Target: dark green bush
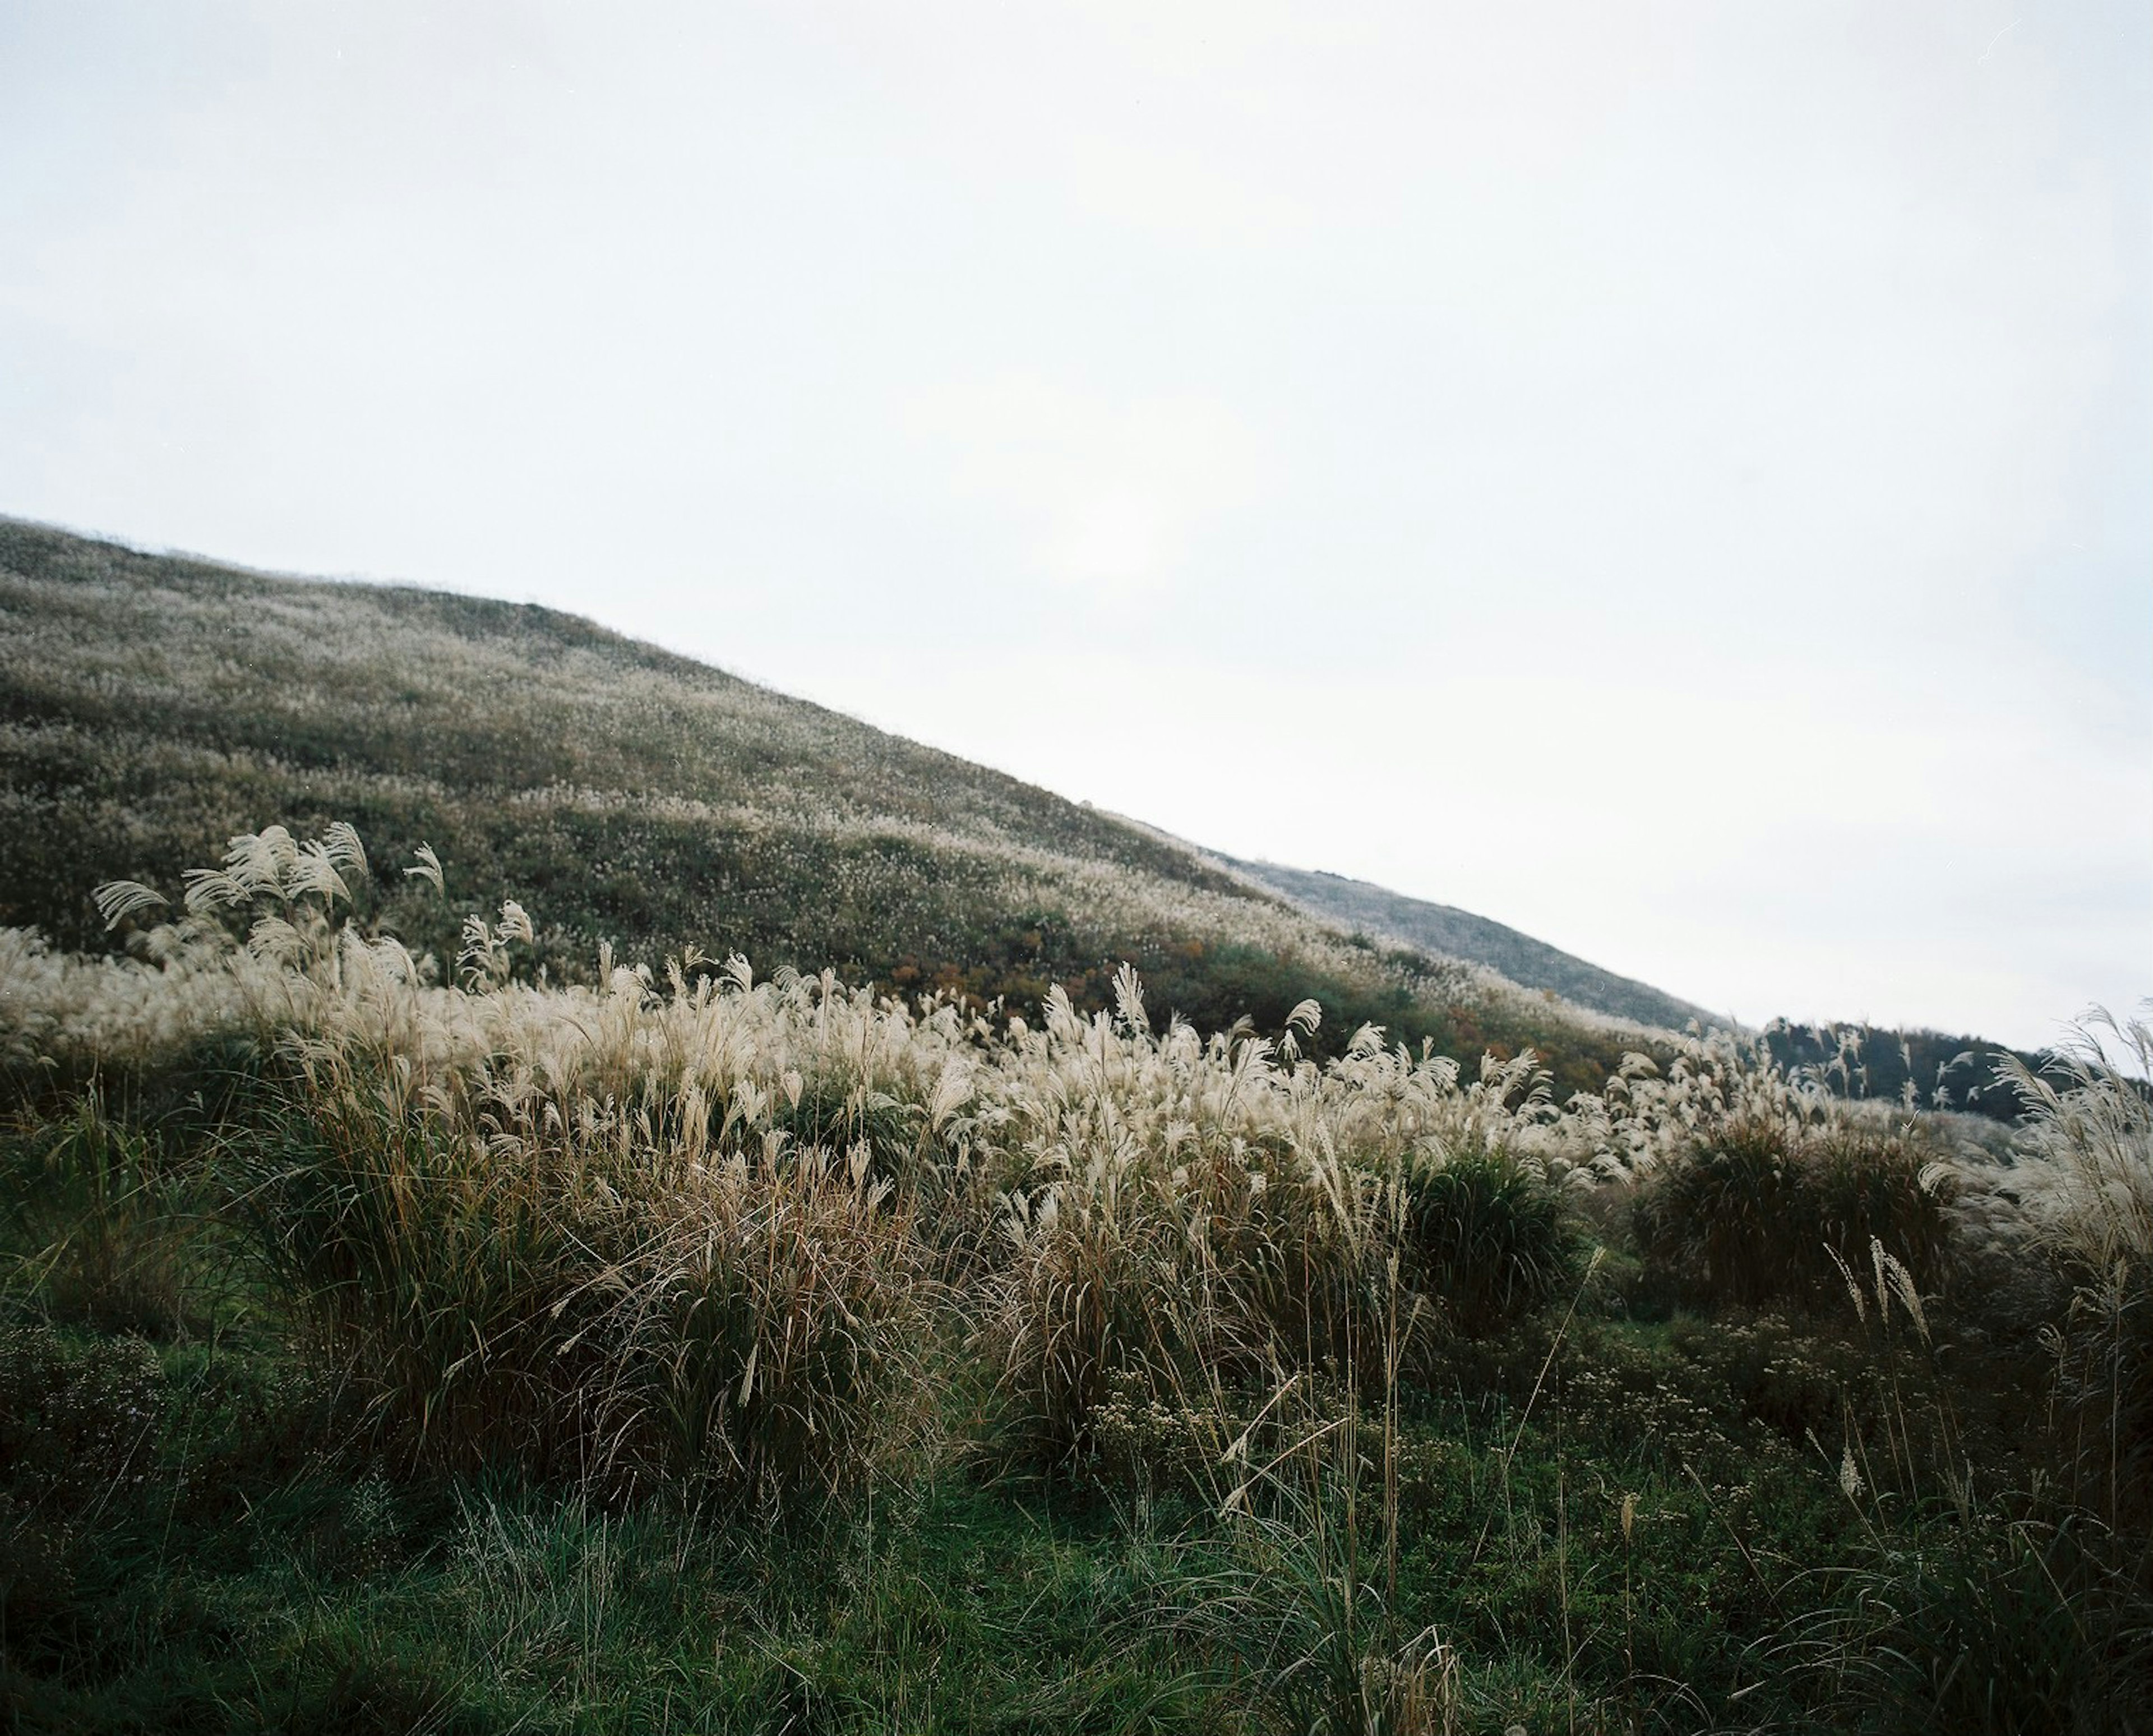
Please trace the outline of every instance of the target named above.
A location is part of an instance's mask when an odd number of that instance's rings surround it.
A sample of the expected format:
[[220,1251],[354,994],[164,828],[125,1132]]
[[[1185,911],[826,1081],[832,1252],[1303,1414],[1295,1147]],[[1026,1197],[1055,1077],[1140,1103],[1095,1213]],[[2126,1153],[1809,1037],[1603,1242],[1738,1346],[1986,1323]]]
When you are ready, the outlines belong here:
[[1938,1154],[1911,1133],[1840,1128],[1810,1143],[1803,1151],[1801,1173],[1813,1214],[1800,1226],[1859,1270],[1874,1240],[1902,1263],[1924,1292],[1942,1289],[1948,1275],[1952,1249],[1948,1208],[1956,1189],[1947,1170],[1930,1168]]
[[1932,1154],[1909,1135],[1844,1125],[1815,1134],[1772,1121],[1735,1122],[1698,1142],[1652,1176],[1636,1194],[1632,1224],[1647,1259],[1669,1270],[1684,1295],[1703,1304],[1755,1307],[1779,1302],[1829,1303],[1845,1293],[1840,1262],[1859,1274],[1871,1270],[1872,1241],[1903,1263],[1917,1287],[1926,1292],[1942,1286],[1950,1256],[1949,1178],[1931,1166]]
[[64,1513],[104,1500],[115,1489],[140,1482],[152,1468],[165,1391],[162,1371],[149,1346],[135,1337],[73,1341],[40,1323],[0,1330],[0,1490]]
[[1774,1124],[1753,1123],[1732,1125],[1657,1172],[1639,1193],[1635,1202],[1635,1229],[1649,1258],[1678,1270],[1685,1290],[1717,1301],[1753,1306],[1783,1293],[1790,1267],[1803,1264],[1784,1241],[1798,1214],[1795,1162],[1786,1133]]
[[771,1126],[790,1135],[797,1149],[819,1151],[834,1163],[842,1163],[863,1143],[869,1149],[868,1175],[873,1180],[898,1183],[913,1179],[922,1140],[923,1109],[884,1093],[838,1080],[819,1078],[807,1080],[797,1102],[780,1095],[771,1112]]
[[1404,1234],[1416,1285],[1443,1301],[1458,1331],[1481,1336],[1537,1310],[1567,1289],[1575,1278],[1583,1240],[1580,1227],[1561,1194],[1537,1168],[1505,1150],[1475,1146],[1453,1152],[1445,1160],[1414,1167],[1407,1173]]

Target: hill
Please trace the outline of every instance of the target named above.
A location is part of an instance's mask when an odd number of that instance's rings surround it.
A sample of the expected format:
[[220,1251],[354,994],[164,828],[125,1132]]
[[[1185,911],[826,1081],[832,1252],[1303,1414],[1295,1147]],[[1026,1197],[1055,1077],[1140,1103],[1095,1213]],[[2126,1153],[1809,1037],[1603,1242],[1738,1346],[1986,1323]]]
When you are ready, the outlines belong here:
[[[1552,993],[1575,1005],[1647,1026],[1679,1031],[1692,1020],[1703,1027],[1731,1028],[1733,1021],[1642,983],[1611,973],[1491,919],[1332,873],[1242,860],[1213,851],[1211,858],[1350,934],[1477,964],[1523,987]],[[1839,1097],[1903,1102],[1910,1086],[1922,1107],[1958,1108],[2008,1123],[2020,1120],[2023,1105],[2010,1087],[1996,1082],[1997,1065],[2008,1055],[2037,1072],[2051,1071],[2049,1058],[1971,1036],[1850,1025],[1813,1026],[1774,1019],[1760,1033],[1768,1053],[1785,1071],[1812,1073]]]
[[431,843],[450,868],[447,906],[389,890],[383,917],[416,947],[452,956],[461,915],[512,896],[540,923],[538,961],[558,980],[588,974],[602,939],[654,965],[686,945],[746,954],[760,970],[827,969],[904,993],[937,989],[1029,1009],[1057,981],[1083,1006],[1105,1005],[1118,960],[1138,966],[1152,1008],[1217,1029],[1244,1015],[1273,1033],[1304,995],[1325,1004],[1324,1049],[1367,1021],[1468,1059],[1533,1046],[1550,1059],[1561,1089],[1596,1088],[1641,1035],[1423,950],[1369,949],[1177,843],[1000,774],[552,610],[410,588],[286,578],[0,520],[0,919],[81,950],[108,944],[88,894],[99,881],[130,878],[173,888],[182,868],[216,857],[227,836],[277,821],[299,832],[349,820],[384,863]]
[[2007,1056],[2065,1090],[2072,1083],[2069,1070],[2050,1052],[2013,1050],[1983,1038],[1917,1029],[1885,1028],[1859,1023],[1815,1026],[1777,1020],[1763,1032],[1767,1052],[1786,1072],[1807,1071],[1823,1079],[1836,1095],[1855,1100],[1904,1101],[1910,1095],[1926,1107],[1953,1108],[2008,1123],[2023,1120],[2025,1104],[2011,1085],[1998,1081],[1998,1066]]
[[1409,897],[1371,883],[1328,873],[1242,860],[1213,853],[1222,863],[1283,896],[1311,914],[1347,930],[1435,955],[1477,963],[1526,988],[1549,990],[1578,1005],[1647,1026],[1680,1030],[1693,1019],[1703,1026],[1729,1026],[1731,1021],[1647,985],[1595,966],[1502,924],[1448,906]]

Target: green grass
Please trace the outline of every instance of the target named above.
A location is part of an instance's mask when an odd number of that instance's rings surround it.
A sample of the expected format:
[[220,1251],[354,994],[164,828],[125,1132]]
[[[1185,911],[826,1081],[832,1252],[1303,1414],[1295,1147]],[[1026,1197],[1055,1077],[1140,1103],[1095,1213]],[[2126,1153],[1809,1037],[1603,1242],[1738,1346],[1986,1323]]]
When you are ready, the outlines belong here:
[[[196,1232],[178,1255],[196,1326],[155,1342],[56,1311],[38,1244],[57,1217],[14,1220],[6,1382],[0,1383],[0,1703],[18,1730],[1250,1730],[1386,1727],[1370,1708],[1448,1717],[1410,1728],[2113,1728],[2149,1677],[2143,1565],[2125,1539],[2078,1533],[2025,1504],[2044,1443],[1972,1431],[1984,1494],[1963,1514],[1934,1485],[1847,1497],[1838,1474],[1844,1443],[1881,1463],[1907,1412],[1978,1404],[1946,1357],[1891,1373],[1860,1325],[1724,1314],[1644,1326],[1594,1314],[1528,1316],[1506,1335],[1456,1341],[1385,1418],[1350,1381],[1308,1387],[1302,1409],[1269,1413],[1277,1443],[1355,1415],[1357,1444],[1285,1458],[1238,1519],[1218,1512],[1216,1457],[1192,1461],[1186,1442],[1219,1418],[1139,1420],[1111,1453],[1038,1476],[995,1417],[949,1387],[944,1448],[834,1504],[757,1515],[662,1490],[625,1497],[501,1468],[400,1468],[358,1427],[364,1395],[332,1377],[258,1272],[234,1276],[215,1234]],[[18,1135],[18,1148],[79,1138],[80,1122]],[[1260,1389],[1223,1395],[1241,1420],[1264,1405]],[[207,1200],[168,1198],[183,1219]]]
[[1428,1290],[1446,1299],[1453,1324],[1467,1333],[1484,1334],[1542,1309],[1572,1287],[1581,1265],[1582,1229],[1569,1202],[1529,1164],[1497,1147],[1468,1146],[1409,1171],[1406,1179],[1407,1241]]
[[[1346,1474],[1267,1507],[1260,1526],[1219,1520],[1199,1501],[961,1470],[772,1525],[653,1500],[622,1507],[496,1475],[389,1479],[348,1445],[335,1406],[267,1336],[240,1334],[155,1352],[157,1457],[150,1475],[133,1482],[125,1452],[79,1464],[64,1495],[11,1461],[4,1703],[17,1729],[622,1729],[1224,1730],[1310,1728],[1311,1708],[1357,1703],[1360,1657],[1438,1635],[1456,1726],[1667,1729],[1873,1718],[1878,1728],[2012,1728],[1904,1720],[1952,1642],[1978,1639],[1975,1661],[2026,1660],[2006,1706],[2078,1706],[2085,1728],[2107,1728],[2086,1685],[2118,1694],[2142,1680],[2144,1602],[2115,1570],[2050,1550],[2061,1590],[2008,1529],[1906,1516],[1877,1545],[1831,1474],[1793,1452],[1759,1459],[1731,1408],[1700,1463],[1601,1428],[1575,1396],[1545,1396],[1526,1426],[1498,1392],[1419,1403],[1399,1426],[1398,1558],[1386,1588],[1378,1532],[1379,1452],[1362,1436],[1363,1560],[1347,1565]],[[59,1341],[69,1367],[110,1360],[109,1402],[134,1395],[145,1364],[115,1341],[77,1333]],[[1358,1571],[1361,1625],[1340,1627],[1344,1573]],[[1346,1645],[1282,1683],[1302,1650]],[[1997,1548],[2002,1578],[1974,1576]],[[2092,1649],[2072,1623],[2102,1623]]]
[[1743,1117],[1692,1139],[1647,1179],[1635,1200],[1638,1234],[1647,1252],[1667,1267],[1692,1296],[1749,1308],[1777,1302],[1838,1303],[1856,1272],[1867,1275],[1877,1243],[1905,1266],[1918,1290],[1933,1292],[1952,1275],[1949,1208],[1957,1183],[1937,1148],[1911,1128],[1892,1130],[1848,1123],[1814,1130],[1778,1119]]
[[[1301,1052],[1317,1014],[1296,1005],[1276,1035],[1157,1027],[1132,970],[1094,1018],[1050,991],[1036,1026],[687,959],[663,988],[624,967],[593,988],[543,985],[512,911],[467,948],[468,986],[432,985],[327,879],[362,874],[355,838],[239,837],[155,967],[7,951],[18,1096],[0,1145],[0,1699],[13,1728],[1428,1731],[2128,1728],[2153,1693],[2148,1536],[2127,1483],[2133,1341],[2070,1330],[2088,1306],[2077,1242],[2040,1241],[1992,1183],[1969,1215],[1913,1165],[1925,1147],[1716,1041],[1562,1106],[1525,1061],[1459,1069],[1362,1033],[1321,1064]],[[2047,1224],[2100,1230],[2119,1198],[2065,1163],[2089,1102],[2105,1174],[2136,1175],[2144,1104],[2126,1082],[2089,1073],[2089,1099],[2052,1105],[2024,1165],[2055,1164]],[[1937,1271],[1969,1256],[2062,1263],[2013,1297],[1924,1283],[1919,1235],[1840,1265],[1806,1238],[1919,1231],[1936,1207]],[[1701,1173],[1742,1209],[1716,1226],[1695,1199],[1667,1248],[1641,1237],[1625,1200]],[[1751,1293],[1684,1280],[1714,1229],[1768,1268],[1789,1275]]]

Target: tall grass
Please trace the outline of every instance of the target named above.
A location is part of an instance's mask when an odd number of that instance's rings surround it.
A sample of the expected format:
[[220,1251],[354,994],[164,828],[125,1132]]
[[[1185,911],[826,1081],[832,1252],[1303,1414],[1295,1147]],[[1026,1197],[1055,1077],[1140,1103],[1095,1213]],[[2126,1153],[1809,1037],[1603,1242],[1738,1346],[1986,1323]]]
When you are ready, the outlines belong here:
[[1405,1169],[1401,1189],[1401,1230],[1417,1280],[1444,1303],[1453,1323],[1469,1335],[1492,1333],[1545,1306],[1566,1291],[1580,1261],[1583,1235],[1578,1214],[1540,1166],[1499,1146],[1471,1145],[1426,1156]]
[[2089,1520],[1993,1520],[1976,1529],[1908,1550],[1876,1540],[1865,1562],[1804,1587],[1830,1594],[1764,1649],[1769,1665],[1815,1678],[1830,1727],[1962,1736],[2016,1736],[2042,1730],[2131,1736],[2153,1688],[2153,1621],[2139,1564]]
[[1397,1285],[1412,1294],[1404,1357],[1413,1359],[1443,1321],[1476,1326],[1538,1306],[1558,1287],[1573,1243],[1556,1174],[1577,1174],[1575,1129],[1563,1128],[1527,1056],[1487,1067],[1468,1085],[1450,1058],[1386,1046],[1379,1030],[1363,1028],[1337,1059],[1319,1067],[1299,1051],[1321,1011],[1307,1003],[1275,1041],[1241,1027],[1203,1040],[1182,1023],[1153,1034],[1132,972],[1123,972],[1117,1013],[1082,1019],[1062,997],[1050,997],[1042,1031],[1021,1031],[997,1073],[1004,1231],[1012,1248],[993,1328],[1010,1395],[1056,1449],[1081,1446],[1097,1405],[1133,1381],[1157,1393],[1204,1379],[1262,1379],[1273,1367],[1377,1367]]
[[2061,1377],[2075,1426],[2075,1466],[2082,1478],[2089,1477],[2106,1514],[2142,1518],[2153,1506],[2148,1477],[2153,1471],[2153,1004],[2127,1021],[2098,1008],[2082,1021],[2041,1072],[2007,1057],[1998,1077],[2017,1092],[2026,1112],[2017,1182],[2033,1223],[2037,1241],[2063,1265],[2076,1291],[2069,1328],[2058,1340]]
[[[2153,1685],[2153,1609],[2144,1545],[2034,1479],[2032,1489],[1978,1489],[1947,1385],[1938,1381],[1919,1399],[1904,1385],[1901,1339],[1913,1338],[1934,1369],[1939,1347],[1907,1269],[1874,1243],[1868,1270],[1845,1273],[1845,1287],[1864,1329],[1871,1428],[1856,1427],[1853,1392],[1839,1473],[1840,1491],[1861,1536],[1852,1563],[1801,1576],[1812,1604],[1759,1651],[1820,1681],[1825,1709],[1846,1726],[1932,1732],[2130,1731]],[[1926,1504],[1937,1520],[1909,1537],[1891,1509]]]
[[2006,1056],[1998,1075],[2017,1092],[2028,1118],[2019,1144],[2027,1159],[2026,1194],[2045,1243],[2089,1275],[2111,1274],[2120,1266],[2142,1273],[2153,1267],[2153,1002],[2126,1021],[2098,1008],[2079,1024],[2041,1072]]
[[709,1150],[700,1127],[663,1138],[645,1120],[591,1105],[562,1125],[514,1128],[483,1097],[463,1117],[405,1098],[394,1077],[369,1077],[318,1053],[308,1056],[303,1107],[274,1126],[246,1173],[242,1202],[267,1261],[330,1362],[369,1394],[394,1445],[417,1460],[465,1469],[493,1462],[609,1488],[670,1483],[779,1496],[848,1487],[878,1468],[920,1367],[932,1319],[927,1275],[907,1213],[857,1168]]
[[67,1112],[52,1122],[33,1117],[0,1149],[0,1180],[11,1197],[13,1235],[23,1248],[9,1285],[54,1318],[158,1337],[179,1337],[198,1322],[197,1275],[186,1255],[193,1226],[186,1182],[165,1159],[155,1138],[112,1114],[94,1079]]
[[[263,1266],[307,1326],[318,1355],[366,1395],[390,1444],[410,1461],[462,1468],[501,1463],[608,1489],[683,1484],[776,1498],[846,1487],[873,1472],[900,1431],[932,1334],[930,1285],[909,1197],[873,1169],[873,1147],[802,1147],[771,1121],[778,1092],[797,1102],[799,1046],[761,1056],[718,985],[678,979],[670,1020],[651,1019],[649,985],[634,971],[611,971],[602,991],[562,999],[511,982],[530,919],[512,904],[497,925],[471,920],[456,988],[434,987],[400,944],[349,919],[354,888],[369,868],[348,828],[306,845],[275,829],[234,840],[222,868],[189,876],[187,917],[155,938],[167,959],[215,958],[238,983],[247,1016],[277,1031],[288,1068],[282,1109],[232,1150],[226,1173]],[[826,985],[812,1018],[817,1077],[854,1064],[863,1096],[876,1081],[875,1018]],[[115,920],[146,907],[156,894],[123,885],[100,895]],[[794,996],[794,1037],[807,1038],[805,997]],[[779,1076],[776,1093],[756,1082],[756,1061]],[[954,1107],[944,1089],[922,1118]],[[726,980],[749,995],[745,968]]]
[[[2010,1717],[2081,1703],[2137,1667],[2130,1548],[2050,1545],[2084,1519],[2028,1496],[1998,1520],[1996,1463],[1977,1428],[1919,1413],[1966,1356],[2013,1353],[1950,1334],[1955,1179],[1924,1132],[1830,1097],[1727,1038],[1700,1036],[1560,1103],[1531,1055],[1469,1067],[1364,1026],[1320,1059],[1313,1003],[1270,1031],[1154,1021],[1132,969],[1099,1013],[1049,992],[1036,1021],[682,953],[663,969],[629,968],[601,949],[586,984],[553,980],[542,910],[463,914],[460,954],[429,961],[389,934],[384,912],[443,890],[437,858],[385,895],[354,833],[303,841],[275,829],[238,837],[171,909],[146,886],[108,888],[106,909],[137,929],[134,957],[86,962],[0,939],[0,1006],[19,1067],[115,1082],[17,1150],[70,1191],[61,1217],[111,1226],[110,1250],[145,1245],[162,1148],[115,1109],[135,1079],[244,1049],[252,1070],[189,1183],[247,1235],[277,1319],[371,1416],[383,1465],[450,1470],[468,1492],[543,1482],[594,1555],[539,1562],[538,1535],[471,1521],[484,1547],[528,1558],[486,1595],[562,1645],[547,1586],[572,1590],[594,1645],[608,1629],[624,1497],[662,1490],[771,1509],[867,1485],[944,1431],[1010,1428],[1035,1458],[1137,1499],[1207,1497],[1187,1583],[1144,1608],[1193,1625],[1261,1717],[1291,1729],[1443,1730],[1496,1707],[1569,1705],[1582,1725],[1626,1704],[1707,1709],[1710,1675],[1769,1623],[1750,1657],[1806,1686],[1723,1703],[1728,1718],[1801,1700],[1889,1724],[1901,1701],[1977,1691]],[[2080,1476],[2118,1540],[2134,1539],[2134,1297],[2144,1271],[2144,1092],[2118,1056],[2054,1091],[2007,1179],[2084,1293],[2064,1351]],[[1707,1307],[1857,1295],[1867,1336],[1807,1321],[1596,1321],[1590,1224],[1621,1240],[1632,1199],[1657,1259]],[[1927,1667],[1918,1648],[1971,1637],[2047,1688]],[[1825,1613],[1805,1627],[1782,1572],[1825,1560]],[[97,1255],[80,1294],[119,1295],[123,1263]],[[1721,1625],[1688,1630],[1692,1569]],[[1845,1426],[1820,1470],[1793,1443]],[[1867,1504],[1820,1517],[1841,1473]],[[2095,1637],[2075,1653],[2049,1644],[2072,1622]],[[2018,1208],[1993,1184],[1979,1195],[1991,1218]],[[1502,1651],[1494,1673],[1456,1644]]]
[[[140,936],[144,958],[106,967],[136,1018],[84,1027],[33,1010],[47,1050],[141,1056],[165,1031],[247,1030],[282,1056],[288,1109],[248,1160],[241,1199],[274,1273],[415,1451],[459,1463],[494,1453],[611,1472],[691,1451],[654,1445],[651,1418],[699,1392],[704,1422],[675,1421],[681,1442],[713,1436],[751,1479],[805,1454],[810,1481],[832,1476],[812,1406],[782,1450],[747,1428],[777,1357],[742,1321],[786,1317],[781,1295],[822,1320],[890,1323],[798,1366],[868,1367],[919,1334],[917,1319],[884,1295],[919,1296],[924,1270],[980,1288],[1006,1397],[1054,1451],[1076,1447],[1108,1386],[1350,1361],[1374,1337],[1377,1301],[1397,1261],[1431,1304],[1413,1319],[1478,1323],[1537,1306],[1561,1269],[1565,1224],[1552,1192],[1591,1158],[1589,1124],[1555,1107],[1529,1054],[1463,1081],[1454,1061],[1362,1030],[1327,1064],[1304,1056],[1321,1011],[1306,1002],[1274,1038],[1240,1026],[1205,1040],[1177,1021],[1155,1031],[1132,970],[1117,980],[1116,1011],[1085,1018],[1056,990],[1036,1030],[1016,1018],[999,1031],[932,995],[913,1007],[789,972],[761,982],[739,958],[718,969],[687,953],[660,979],[600,956],[595,987],[551,988],[523,980],[540,934],[520,904],[466,921],[453,985],[358,913],[379,906],[364,847],[348,827],[304,843],[278,827],[234,838],[221,867],[188,874],[184,914]],[[661,1397],[613,1371],[630,1343],[675,1371]],[[99,891],[110,921],[140,922],[162,899],[131,882]],[[778,1276],[776,1249],[844,1248]],[[405,878],[439,891],[444,870],[430,852]],[[73,990],[25,947],[56,999]]]
[[1942,1287],[1950,1276],[1953,1248],[1952,1206],[1960,1184],[1955,1168],[1911,1117],[1837,1102],[1818,1077],[1786,1075],[1761,1043],[1748,1051],[1718,1036],[1687,1043],[1666,1079],[1629,1075],[1610,1082],[1610,1131],[1634,1184],[1634,1229],[1646,1254],[1666,1268],[1692,1301],[1754,1307],[1774,1302],[1831,1303],[1845,1265],[1866,1261],[1871,1240],[1881,1240],[1926,1292]]
[[1216,1508],[1225,1525],[1226,1556],[1195,1582],[1194,1618],[1237,1663],[1278,1729],[1334,1736],[1450,1736],[1464,1714],[1459,1654],[1433,1626],[1414,1627],[1403,1614],[1397,1583],[1401,1519],[1396,1473],[1398,1445],[1394,1411],[1387,1403],[1374,1418],[1366,1413],[1353,1382],[1336,1404],[1326,1406],[1309,1385],[1290,1378],[1248,1425],[1229,1440],[1212,1479]]

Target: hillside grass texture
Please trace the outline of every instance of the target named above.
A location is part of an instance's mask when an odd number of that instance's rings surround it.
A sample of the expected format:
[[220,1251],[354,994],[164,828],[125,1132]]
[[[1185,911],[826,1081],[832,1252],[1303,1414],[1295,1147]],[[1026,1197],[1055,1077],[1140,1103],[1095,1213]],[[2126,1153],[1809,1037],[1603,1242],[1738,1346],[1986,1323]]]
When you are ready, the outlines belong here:
[[691,945],[907,993],[940,990],[1035,1013],[1053,983],[1086,1011],[1106,1007],[1121,962],[1143,972],[1155,1009],[1219,1029],[1244,1016],[1272,1030],[1306,997],[1326,1005],[1325,1045],[1369,1022],[1464,1058],[1535,1051],[1565,1089],[1593,1090],[1644,1037],[1625,1025],[1529,994],[1483,970],[1406,949],[1364,947],[1172,842],[1023,783],[550,610],[413,589],[278,578],[0,521],[0,919],[79,949],[108,944],[86,889],[102,880],[167,878],[272,820],[306,831],[338,818],[400,858],[429,843],[453,866],[450,905],[392,898],[381,917],[419,952],[452,955],[461,916],[506,896],[545,913],[539,959],[560,979],[587,975],[599,942],[647,964]]
[[1454,908],[1407,896],[1347,877],[1219,855],[1218,861],[1338,928],[1436,955],[1471,958],[1524,987],[1552,991],[1583,1007],[1651,1027],[1680,1031],[1690,1025],[1729,1026],[1733,1021],[1648,985],[1591,965],[1504,924]]
[[131,955],[71,955],[0,930],[0,1707],[22,1731],[1684,1731],[2135,1732],[2151,1703],[2153,1124],[2143,1023],[2089,1026],[2060,1077],[2018,1072],[2025,1129],[1846,1102],[1725,1036],[1684,1039],[1563,1100],[1528,1060],[1468,1066],[1362,1031],[1318,1060],[1321,1007],[1213,1033],[1154,1017],[1126,968],[1097,1014],[1051,990],[1031,1020],[684,955],[644,970],[600,954],[577,984],[542,976],[546,914],[512,900],[461,921],[454,957],[430,970],[384,924],[461,883],[455,862],[398,861],[344,826],[246,833],[185,880],[105,886],[94,906],[134,933]]

